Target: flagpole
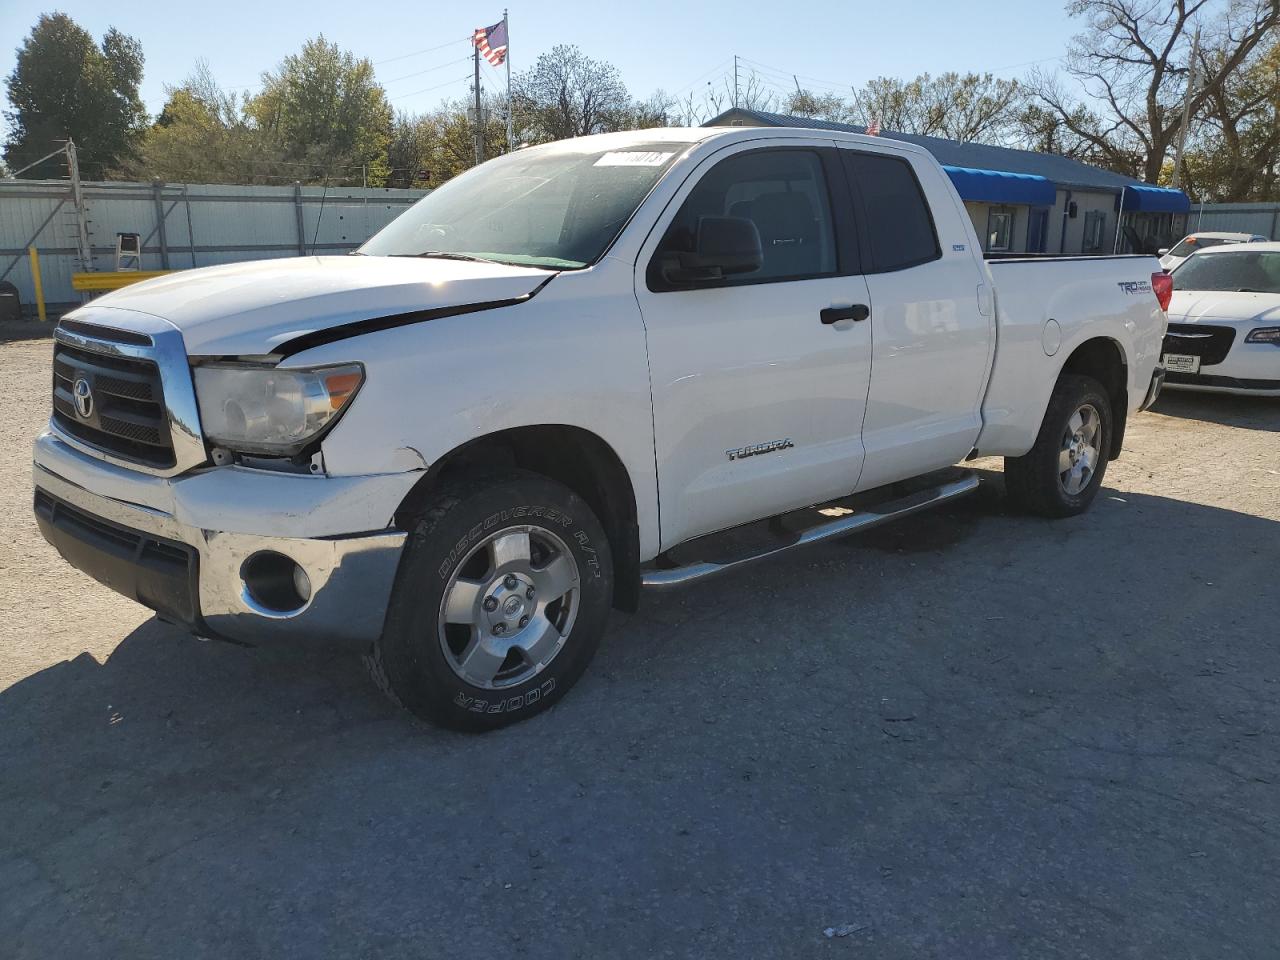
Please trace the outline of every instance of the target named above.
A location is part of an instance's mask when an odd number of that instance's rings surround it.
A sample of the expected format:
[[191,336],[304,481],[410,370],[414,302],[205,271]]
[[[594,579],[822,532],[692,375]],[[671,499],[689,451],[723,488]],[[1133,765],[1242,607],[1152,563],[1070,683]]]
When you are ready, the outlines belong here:
[[476,42],[474,52],[474,102],[475,116],[474,120],[475,148],[475,157],[477,166],[484,162],[483,123],[480,80],[479,51],[479,44]]
[[508,11],[504,8],[504,22],[507,44],[507,48],[505,60],[506,66],[507,94],[507,134],[508,152],[512,152],[514,148],[513,121],[511,89],[511,70],[510,39]]

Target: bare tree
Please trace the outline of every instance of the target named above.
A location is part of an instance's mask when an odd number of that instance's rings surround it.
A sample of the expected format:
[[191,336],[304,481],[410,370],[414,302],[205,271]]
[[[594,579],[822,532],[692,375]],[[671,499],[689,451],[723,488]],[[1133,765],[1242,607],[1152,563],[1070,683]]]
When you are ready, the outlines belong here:
[[1088,143],[1108,167],[1156,182],[1178,131],[1190,57],[1190,35],[1194,21],[1202,24],[1204,46],[1223,54],[1207,66],[1190,98],[1192,115],[1197,115],[1280,22],[1280,0],[1072,0],[1068,12],[1087,21],[1086,29],[1072,40],[1063,67],[1100,106],[1092,110],[1068,90],[1060,77],[1037,71],[1029,82],[1040,101],[1068,132]]
[[526,126],[527,139],[532,142],[561,139],[621,129],[627,126],[632,102],[616,66],[586,57],[575,45],[559,45],[539,56],[534,66],[513,78],[514,115]]
[[672,115],[681,125],[694,126],[700,125],[734,107],[751,111],[773,112],[779,109],[780,100],[767,83],[754,70],[739,74],[736,91],[732,78],[728,76],[722,77],[718,83],[710,81],[704,89],[691,91],[677,101]]
[[865,122],[875,117],[886,130],[952,139],[964,142],[1004,143],[1014,139],[1018,116],[1026,99],[1026,91],[1017,81],[996,78],[989,74],[948,72],[934,77],[927,73],[908,81],[881,77],[870,82],[858,93],[857,102]]

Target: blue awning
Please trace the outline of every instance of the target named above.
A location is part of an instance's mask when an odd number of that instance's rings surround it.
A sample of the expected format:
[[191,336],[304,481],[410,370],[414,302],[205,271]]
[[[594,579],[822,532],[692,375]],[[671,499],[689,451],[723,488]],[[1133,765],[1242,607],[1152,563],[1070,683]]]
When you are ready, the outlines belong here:
[[1191,207],[1188,196],[1180,190],[1147,185],[1128,185],[1123,190],[1121,210],[1160,213],[1187,213]]
[[966,201],[993,203],[1022,204],[1036,206],[1054,206],[1056,199],[1056,189],[1053,183],[1043,176],[944,165],[943,168],[951,179],[962,199]]

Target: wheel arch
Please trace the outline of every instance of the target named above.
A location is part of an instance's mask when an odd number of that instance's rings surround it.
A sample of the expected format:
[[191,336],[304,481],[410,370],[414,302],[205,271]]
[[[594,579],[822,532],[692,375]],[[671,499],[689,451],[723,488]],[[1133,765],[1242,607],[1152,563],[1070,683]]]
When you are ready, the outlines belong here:
[[1127,422],[1128,404],[1128,368],[1126,355],[1122,345],[1112,337],[1098,336],[1084,341],[1076,347],[1067,358],[1060,371],[1058,376],[1069,373],[1090,376],[1102,384],[1111,401],[1113,428],[1107,455],[1109,460],[1117,460],[1121,451]]
[[636,497],[631,477],[617,452],[600,436],[584,428],[563,424],[544,424],[509,428],[468,440],[435,460],[402,501],[395,515],[397,525],[403,528],[442,483],[460,476],[513,467],[531,470],[565,485],[589,504],[603,526],[610,542],[614,568],[614,608],[630,612],[638,607],[640,584],[640,552]]

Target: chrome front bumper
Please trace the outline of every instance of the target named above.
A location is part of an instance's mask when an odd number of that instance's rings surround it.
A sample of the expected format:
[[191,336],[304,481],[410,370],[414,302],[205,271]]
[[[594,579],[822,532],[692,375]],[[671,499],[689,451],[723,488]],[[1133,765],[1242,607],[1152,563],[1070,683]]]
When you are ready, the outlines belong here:
[[[203,635],[253,644],[281,640],[314,643],[366,644],[380,635],[406,533],[390,529],[354,535],[300,538],[214,531],[182,522],[169,512],[92,492],[36,462],[33,467],[38,519],[43,533],[73,565],[114,589]],[[247,559],[266,551],[282,554],[298,564],[310,580],[310,596],[300,608],[286,612],[266,608],[252,598],[241,575]],[[190,558],[184,588],[181,556],[185,552]]]

